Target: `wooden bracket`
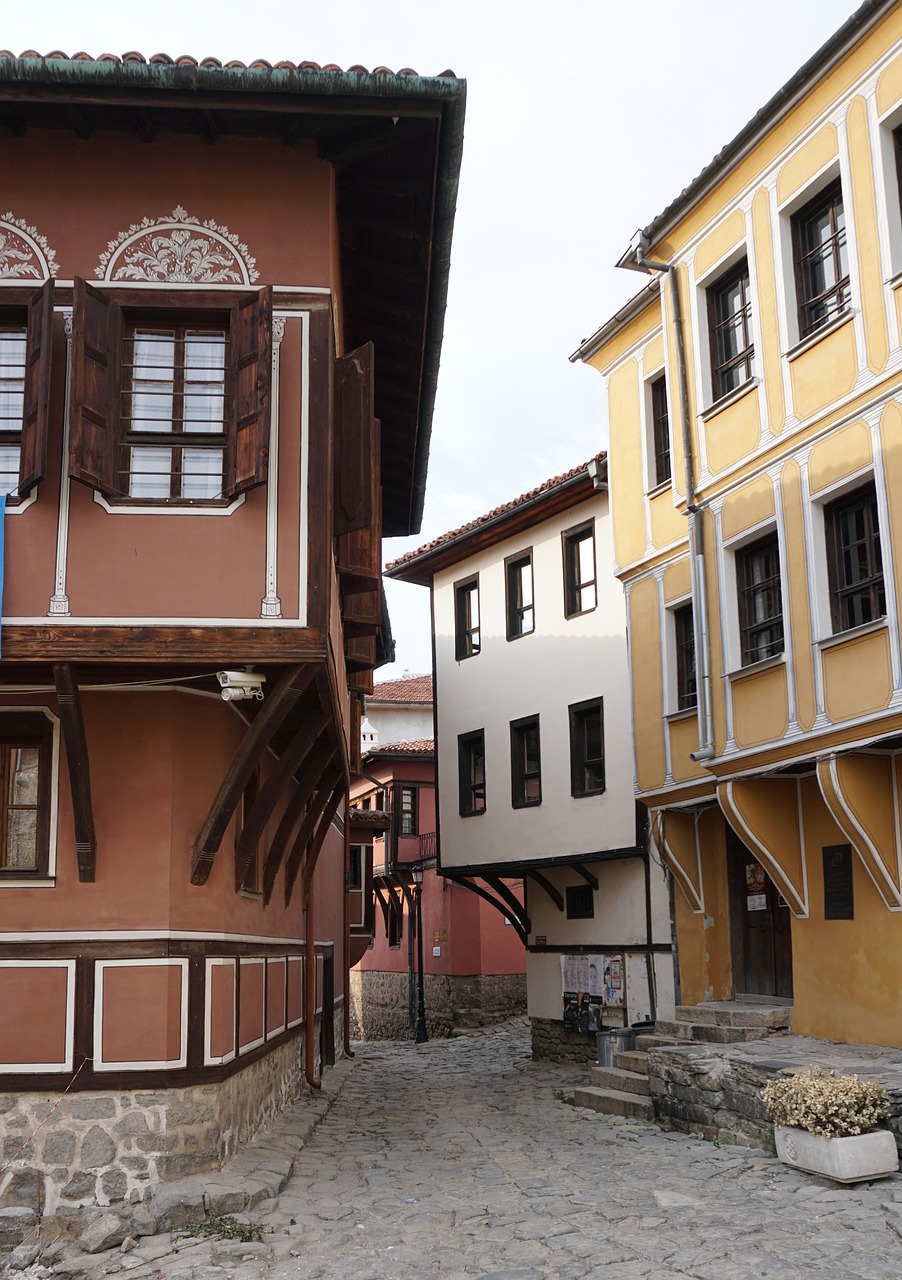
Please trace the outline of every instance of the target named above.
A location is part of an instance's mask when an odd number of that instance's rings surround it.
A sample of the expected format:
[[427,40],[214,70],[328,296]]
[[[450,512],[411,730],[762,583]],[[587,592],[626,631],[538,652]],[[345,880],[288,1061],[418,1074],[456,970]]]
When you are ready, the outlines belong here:
[[52,664],[68,765],[73,807],[75,841],[79,880],[83,882],[94,882],[96,870],[96,839],[93,815],[88,751],[79,689],[71,664]]

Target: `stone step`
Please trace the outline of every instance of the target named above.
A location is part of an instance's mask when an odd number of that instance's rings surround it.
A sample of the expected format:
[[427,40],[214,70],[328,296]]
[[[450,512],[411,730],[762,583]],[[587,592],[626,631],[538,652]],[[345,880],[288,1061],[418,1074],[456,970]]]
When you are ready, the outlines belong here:
[[640,1074],[647,1075],[647,1054],[638,1050],[616,1052],[613,1056],[613,1066],[618,1069]]
[[[676,1007],[675,1018],[678,1023],[691,1023],[695,1025],[707,1025],[757,1027],[774,1030],[789,1028],[792,1005],[772,1005],[738,1001],[722,1001],[718,1002],[706,1002],[693,1006],[680,1005]],[[657,1029],[661,1030],[662,1025],[659,1021]]]
[[656,1034],[638,1035],[636,1041],[636,1047],[638,1051],[646,1052],[650,1049],[677,1045],[683,1042],[673,1037]]
[[692,1024],[683,1021],[659,1020],[656,1025],[656,1036],[664,1037],[674,1043],[681,1044],[691,1039]]
[[692,1041],[699,1043],[735,1043],[765,1039],[772,1034],[772,1029],[756,1026],[748,1026],[692,1025]]
[[601,1067],[596,1065],[591,1068],[591,1076],[593,1085],[601,1088],[639,1095],[650,1096],[650,1089],[647,1074],[617,1067]]
[[606,1114],[654,1121],[654,1112],[651,1099],[634,1094],[613,1089],[587,1086],[574,1089],[573,1104],[591,1109]]

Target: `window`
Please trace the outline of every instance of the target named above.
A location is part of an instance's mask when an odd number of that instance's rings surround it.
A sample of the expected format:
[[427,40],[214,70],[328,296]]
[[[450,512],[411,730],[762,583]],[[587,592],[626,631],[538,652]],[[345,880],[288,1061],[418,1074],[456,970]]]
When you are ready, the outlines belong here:
[[672,472],[669,417],[666,382],[665,375],[661,375],[650,384],[652,427],[652,435],[655,487],[670,482]]
[[841,186],[838,180],[819,193],[792,218],[793,254],[795,268],[800,340],[806,337],[846,310],[850,301],[849,272],[843,200]]
[[152,322],[128,324],[123,342],[121,437],[118,490],[130,498],[206,500],[222,498],[226,429],[226,380],[228,340],[227,329],[190,324],[160,325]]
[[598,698],[569,706],[570,731],[571,793],[574,797],[597,794],[605,790],[603,700]]
[[50,381],[51,331],[53,316],[53,283],[49,281],[41,289],[34,291],[11,288],[0,292],[0,441],[0,493],[15,499],[25,494],[43,477]]
[[885,616],[886,603],[875,484],[870,483],[824,508],[833,633],[844,631]]
[[458,737],[459,787],[459,811],[462,817],[484,813],[486,806],[485,760],[484,730],[478,730]]
[[417,790],[412,787],[401,787],[398,792],[398,833],[403,836],[417,835]]
[[592,887],[588,884],[583,885],[569,886],[565,888],[566,914],[568,919],[594,919],[594,899]]
[[510,727],[511,751],[511,779],[512,807],[519,808],[541,804],[541,774],[539,716],[536,715],[511,722]]
[[0,716],[0,879],[5,875],[47,874],[49,850],[49,827],[51,800],[51,774],[52,728],[48,719],[40,713],[11,713]]
[[454,585],[455,633],[455,659],[459,661],[479,653],[480,644],[479,584],[478,575]]
[[564,583],[565,616],[570,617],[593,610],[597,604],[594,521],[562,534]]
[[363,891],[363,862],[364,846],[360,844],[352,844],[349,848],[349,864],[347,878],[347,887],[349,891]]
[[534,631],[533,579],[532,550],[505,560],[506,591],[507,639],[515,639]]
[[717,400],[735,390],[751,379],[754,373],[754,349],[751,330],[751,306],[748,261],[744,259],[708,290],[708,306],[713,398]]
[[196,296],[180,308],[154,303],[152,293],[131,295],[101,291],[76,279],[73,315],[70,474],[111,498],[144,503],[196,503],[229,499],[265,481],[268,455],[271,366],[271,290],[233,296],[219,295],[211,308],[209,295]]
[[693,605],[687,604],[673,610],[676,659],[677,691],[677,710],[694,709],[697,705],[697,689]]
[[778,539],[775,532],[738,551],[736,561],[742,665],[749,665],[783,652],[784,646],[781,583]]
[[389,900],[387,927],[387,938],[389,949],[400,949],[402,937],[402,910],[398,905],[393,895],[390,895]]

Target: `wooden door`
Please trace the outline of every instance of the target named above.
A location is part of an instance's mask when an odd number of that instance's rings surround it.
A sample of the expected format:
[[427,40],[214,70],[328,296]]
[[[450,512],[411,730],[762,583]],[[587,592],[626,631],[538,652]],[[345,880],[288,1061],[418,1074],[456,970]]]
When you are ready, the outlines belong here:
[[737,996],[752,995],[791,998],[793,994],[791,935],[791,914],[788,906],[755,854],[749,850],[728,827],[727,844],[730,886],[734,992]]

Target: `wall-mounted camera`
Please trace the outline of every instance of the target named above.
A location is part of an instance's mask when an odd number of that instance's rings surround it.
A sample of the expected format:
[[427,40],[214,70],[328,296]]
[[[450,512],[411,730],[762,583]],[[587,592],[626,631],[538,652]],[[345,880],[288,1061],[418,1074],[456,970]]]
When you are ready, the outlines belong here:
[[266,679],[265,675],[248,670],[223,670],[216,673],[217,678],[221,687],[221,698],[227,702],[251,698],[262,701],[264,696],[262,686]]

